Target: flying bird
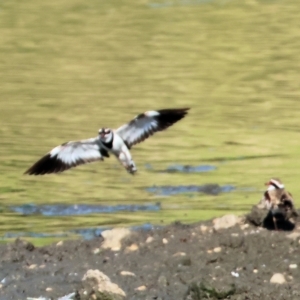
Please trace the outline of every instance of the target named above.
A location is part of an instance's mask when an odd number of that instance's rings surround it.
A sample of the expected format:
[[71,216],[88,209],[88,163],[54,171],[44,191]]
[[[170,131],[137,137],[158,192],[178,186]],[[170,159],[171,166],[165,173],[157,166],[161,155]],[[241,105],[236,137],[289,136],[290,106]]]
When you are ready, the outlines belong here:
[[135,145],[143,141],[154,134],[155,132],[162,131],[166,129],[185,117],[189,108],[181,108],[179,109],[165,109],[154,111],[147,111],[138,115],[132,120],[117,129],[105,128],[99,129],[97,137],[78,141],[70,141],[62,144],[54,148],[30,167],[24,174],[35,175],[41,175],[53,173],[59,173],[79,165],[96,161],[104,160],[104,157],[109,157],[109,154],[113,154],[130,174],[134,174],[137,170],[136,166],[131,156],[130,149]]

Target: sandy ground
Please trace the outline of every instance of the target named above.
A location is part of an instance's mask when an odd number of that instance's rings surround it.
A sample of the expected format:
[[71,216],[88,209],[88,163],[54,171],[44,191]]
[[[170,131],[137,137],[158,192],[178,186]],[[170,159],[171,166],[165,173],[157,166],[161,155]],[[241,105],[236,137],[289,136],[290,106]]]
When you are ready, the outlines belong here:
[[[103,237],[87,241],[80,240],[70,241],[38,248],[27,242],[19,239],[10,244],[0,246],[0,300],[36,298],[42,296],[48,299],[56,299],[73,292],[78,291],[77,299],[81,299],[80,294],[86,288],[82,279],[88,269],[97,269],[104,273],[126,293],[126,299],[187,300],[210,299],[277,299],[300,299],[300,230],[297,225],[293,231],[279,231],[269,230],[240,222],[229,229],[214,230],[212,220],[191,225],[184,225],[179,222],[159,229],[136,231],[124,239],[120,250],[102,249]],[[275,273],[280,273],[286,282],[282,284],[274,284],[269,281]],[[125,276],[122,270],[133,273]]]

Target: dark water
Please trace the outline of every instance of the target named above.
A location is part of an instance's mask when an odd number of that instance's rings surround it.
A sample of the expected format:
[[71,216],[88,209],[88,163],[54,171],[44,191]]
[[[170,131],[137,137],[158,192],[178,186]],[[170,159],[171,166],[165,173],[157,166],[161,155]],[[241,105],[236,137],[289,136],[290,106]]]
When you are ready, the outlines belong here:
[[201,193],[203,193],[211,195],[217,195],[221,193],[230,192],[236,189],[235,187],[231,185],[227,185],[221,186],[217,184],[207,184],[203,185],[192,185],[162,186],[155,186],[146,188],[146,191],[153,194],[164,196],[170,196],[180,194]]
[[131,205],[117,205],[113,206],[99,205],[79,204],[71,205],[56,204],[50,205],[46,205],[26,204],[18,206],[10,206],[10,210],[24,215],[39,214],[46,216],[62,216],[81,215],[99,213],[113,213],[123,211],[137,212],[138,211],[159,211],[161,208],[159,203],[154,204],[150,204],[138,205],[133,204]]

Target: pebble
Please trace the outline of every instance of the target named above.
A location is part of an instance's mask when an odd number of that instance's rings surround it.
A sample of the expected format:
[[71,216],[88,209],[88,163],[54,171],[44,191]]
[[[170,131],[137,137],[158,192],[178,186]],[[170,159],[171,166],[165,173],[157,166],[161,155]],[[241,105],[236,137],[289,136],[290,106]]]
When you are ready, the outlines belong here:
[[53,289],[51,287],[47,287],[46,290],[46,292],[51,292]]
[[102,251],[98,248],[97,248],[93,250],[94,255],[95,254],[98,254]]
[[286,281],[284,275],[280,273],[276,273],[271,277],[270,282],[271,283],[278,284],[282,284],[286,283]]
[[297,269],[298,265],[297,267],[297,264],[290,264],[289,267],[289,269]]
[[186,253],[184,252],[178,252],[174,254],[173,253],[173,257],[184,256],[186,256]]
[[240,236],[239,235],[238,233],[232,233],[231,236],[236,237]]
[[62,246],[63,245],[63,241],[59,241],[56,245],[57,246]]
[[[294,240],[300,237],[300,232],[294,232],[289,234],[288,233],[287,237],[293,239]],[[299,241],[300,243],[300,240]]]
[[165,238],[162,239],[163,244],[168,244],[168,240]]
[[133,273],[128,271],[122,271],[121,270],[120,275],[125,276],[130,276],[135,277],[137,276]]
[[39,268],[41,268],[41,269],[46,267],[46,265],[44,264],[42,265],[40,265]]
[[239,277],[239,273],[232,271],[231,274],[232,276],[238,278]]
[[253,273],[258,273],[258,271],[259,270],[255,269],[254,268]]
[[35,269],[37,266],[37,264],[33,264],[29,266],[28,265],[28,269]]
[[154,241],[154,238],[151,236],[150,236],[146,239],[146,243],[150,243]]
[[138,248],[139,248],[137,244],[133,243],[135,244],[133,244],[130,246],[126,247],[125,251],[128,252],[132,252],[138,250]]
[[243,224],[239,227],[243,230],[244,230],[248,228],[249,228],[249,224]]
[[222,248],[221,250],[221,247],[217,247],[213,249],[213,252],[217,253],[221,252]]
[[145,291],[147,289],[145,285],[141,286],[138,287],[134,289],[137,291]]
[[200,231],[203,233],[207,232],[208,228],[207,226],[203,225],[200,226]]

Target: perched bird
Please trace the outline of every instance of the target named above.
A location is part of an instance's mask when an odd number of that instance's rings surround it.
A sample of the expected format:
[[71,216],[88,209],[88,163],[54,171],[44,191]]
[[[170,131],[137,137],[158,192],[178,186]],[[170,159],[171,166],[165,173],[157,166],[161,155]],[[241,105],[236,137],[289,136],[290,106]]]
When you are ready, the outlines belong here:
[[264,193],[263,197],[258,205],[259,208],[263,208],[268,209],[272,217],[273,222],[275,230],[278,230],[278,225],[277,227],[279,221],[286,221],[293,217],[298,216],[294,206],[294,201],[292,197],[292,194],[285,190],[284,184],[282,183],[280,179],[276,178],[272,178],[264,185],[267,185],[267,189]]
[[189,108],[181,108],[179,109],[165,109],[154,111],[148,111],[138,115],[128,123],[123,125],[116,130],[108,128],[101,128],[98,133],[98,137],[77,141],[69,141],[54,148],[29,168],[25,173],[31,175],[40,175],[52,173],[58,173],[79,165],[100,160],[104,160],[104,157],[108,157],[111,152],[120,162],[130,174],[134,174],[137,170],[136,166],[132,158],[130,151],[131,147],[145,140],[156,132],[164,130],[183,118],[186,115]]

